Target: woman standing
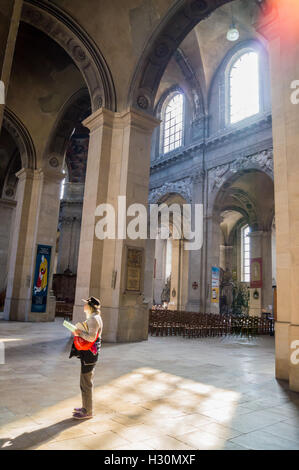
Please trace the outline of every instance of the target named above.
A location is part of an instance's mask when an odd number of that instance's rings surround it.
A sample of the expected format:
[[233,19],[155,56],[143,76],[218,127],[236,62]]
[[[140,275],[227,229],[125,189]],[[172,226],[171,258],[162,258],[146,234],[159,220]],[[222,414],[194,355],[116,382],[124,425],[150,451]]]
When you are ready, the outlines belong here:
[[93,387],[94,371],[98,358],[101,345],[101,337],[103,326],[101,315],[101,305],[99,300],[94,297],[90,297],[89,299],[82,301],[85,302],[84,310],[87,320],[82,323],[77,323],[74,335],[79,337],[91,343],[88,350],[78,350],[73,341],[70,357],[77,356],[81,361],[80,387],[82,396],[82,408],[75,408],[72,416],[76,419],[88,419],[93,417]]

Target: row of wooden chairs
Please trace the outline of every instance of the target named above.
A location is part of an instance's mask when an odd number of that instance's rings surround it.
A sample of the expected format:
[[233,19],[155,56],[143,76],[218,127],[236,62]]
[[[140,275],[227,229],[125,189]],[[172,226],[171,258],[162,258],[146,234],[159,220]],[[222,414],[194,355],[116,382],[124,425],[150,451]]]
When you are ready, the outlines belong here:
[[74,304],[63,301],[56,301],[56,311],[55,313],[56,317],[62,317],[70,321],[72,320],[73,312],[73,305]]
[[259,335],[271,334],[273,330],[273,321],[268,319],[257,317],[235,315],[228,315],[208,314],[169,310],[163,309],[151,309],[149,317],[149,331],[152,336],[169,336],[198,337],[210,337],[230,335],[237,335],[249,337],[253,337]]

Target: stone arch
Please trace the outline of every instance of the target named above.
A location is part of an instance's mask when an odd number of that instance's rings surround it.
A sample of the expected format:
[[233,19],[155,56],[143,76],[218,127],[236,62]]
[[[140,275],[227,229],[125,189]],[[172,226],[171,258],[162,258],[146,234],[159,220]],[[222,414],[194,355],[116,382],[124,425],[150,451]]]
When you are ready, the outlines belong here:
[[[201,21],[209,16],[215,10],[225,4],[232,2],[234,0],[178,0],[172,7],[152,35],[138,63],[133,75],[129,91],[128,100],[128,105],[132,106],[149,113],[153,112],[155,97],[161,79],[170,59],[178,48],[180,44],[191,30]],[[268,0],[254,0],[264,14],[270,14],[272,10],[273,6]]]
[[188,204],[192,204],[191,181],[191,177],[184,178],[186,179],[173,182],[168,182],[164,184],[160,187],[152,189],[149,194],[149,198],[148,200],[149,204],[158,204],[166,200],[170,196],[175,194],[183,198]]
[[[233,187],[234,183],[238,181],[241,182],[243,177],[249,174],[259,174],[266,178],[264,182],[269,191],[274,190],[273,178],[260,168],[255,167],[248,170],[238,171],[227,176],[222,183],[220,188],[210,195],[208,214],[212,217],[220,218],[221,214],[226,211],[232,211],[239,212],[251,227],[254,230],[264,230],[269,228],[272,223],[274,212],[274,194],[273,197],[273,204],[271,203],[272,199],[271,197],[262,202],[259,197],[257,199],[252,192],[252,186],[250,191],[242,189],[240,186]],[[252,176],[250,185],[252,185]],[[260,175],[258,179],[260,183]]]
[[202,20],[206,18],[217,8],[233,0],[180,0],[173,6],[153,34],[144,51],[135,70],[131,83],[128,99],[128,105],[136,107],[144,111],[151,113],[153,112],[155,98],[157,90],[163,74],[171,58],[183,40],[192,29]]
[[93,112],[99,108],[104,107],[112,111],[116,111],[117,105],[116,94],[112,75],[104,58],[97,46],[80,25],[70,16],[54,4],[46,4],[32,0],[27,0],[24,4],[22,12],[22,20],[40,30],[59,44],[70,56],[81,72],[86,82],[89,91]]
[[8,165],[6,176],[3,185],[2,194],[5,199],[15,200],[16,196],[16,192],[18,181],[18,177],[17,179],[16,173],[21,170],[22,164],[20,154],[18,150],[16,150]]
[[226,190],[227,186],[244,174],[250,172],[258,171],[266,175],[274,182],[273,167],[273,149],[267,149],[249,156],[240,157],[232,162],[213,168],[208,171],[208,178],[209,200],[208,215],[212,215],[215,210],[221,195]]
[[43,164],[56,169],[62,168],[64,161],[65,152],[71,135],[78,122],[82,122],[91,112],[91,107],[89,94],[87,88],[79,89],[74,95],[72,95],[62,108],[57,118],[49,139],[45,152]]
[[25,126],[11,110],[6,106],[5,108],[3,120],[3,126],[15,141],[20,153],[23,168],[36,169],[36,153],[33,141],[31,137],[29,132]]

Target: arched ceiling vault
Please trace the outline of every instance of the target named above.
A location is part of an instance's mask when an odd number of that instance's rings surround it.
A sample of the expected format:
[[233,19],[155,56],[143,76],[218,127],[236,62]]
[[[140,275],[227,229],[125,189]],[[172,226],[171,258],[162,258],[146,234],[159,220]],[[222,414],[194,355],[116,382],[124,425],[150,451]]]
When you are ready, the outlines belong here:
[[[213,23],[213,15],[222,15],[225,11],[223,5],[228,7],[232,0],[182,0],[175,3],[153,34],[144,51],[134,74],[129,93],[128,103],[141,109],[147,112],[152,112],[159,84],[168,64],[174,53],[184,40],[193,28],[200,28],[200,22],[206,21],[207,28],[205,31],[205,26],[197,32],[198,39],[201,43],[208,33],[210,39],[214,39],[214,44],[218,43],[219,39],[217,29]],[[209,62],[208,57],[202,59],[205,69],[212,71],[213,67]],[[252,2],[255,8],[259,8],[258,13],[262,4],[266,3],[267,0]],[[240,17],[240,29],[243,28],[243,19]],[[240,3],[244,2],[249,4],[249,0],[236,0]],[[230,16],[230,8],[226,14],[226,21]],[[207,52],[210,56],[214,55],[212,49]],[[209,81],[211,74],[206,72]],[[229,28],[230,20],[228,24],[225,28]],[[223,35],[223,31],[220,31],[220,35]],[[216,10],[220,7],[223,7],[223,9]],[[245,23],[247,32],[247,23]]]
[[[261,35],[256,31],[255,26],[260,10],[254,1],[250,0],[236,0],[219,7],[209,16],[198,23],[187,35],[181,43],[178,49],[185,59],[188,64],[189,68],[192,72],[188,74],[188,70],[181,74],[177,63],[176,54],[171,58],[161,78],[156,96],[155,103],[157,102],[165,90],[176,82],[187,81],[185,88],[200,90],[205,108],[207,109],[208,96],[211,85],[216,72],[224,58],[232,48],[238,47],[238,44],[244,43],[249,40],[258,39],[263,43],[265,42]],[[239,40],[233,43],[226,40],[226,35],[232,21],[232,10],[236,26],[240,32],[240,36]],[[190,100],[194,99],[191,93]]]

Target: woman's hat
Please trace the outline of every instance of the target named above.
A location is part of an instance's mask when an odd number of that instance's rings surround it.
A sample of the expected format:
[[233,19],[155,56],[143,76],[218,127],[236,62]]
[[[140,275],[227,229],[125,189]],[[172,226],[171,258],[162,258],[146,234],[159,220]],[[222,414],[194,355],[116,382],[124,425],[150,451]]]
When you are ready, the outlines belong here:
[[84,299],[80,299],[84,302],[95,307],[100,307],[101,305],[101,304],[100,300],[92,296],[90,297],[86,300]]

